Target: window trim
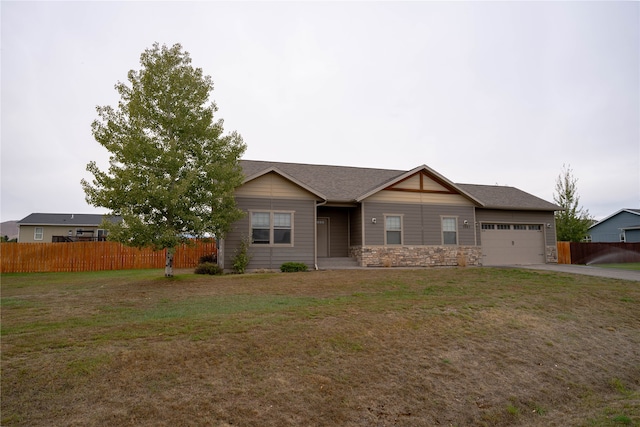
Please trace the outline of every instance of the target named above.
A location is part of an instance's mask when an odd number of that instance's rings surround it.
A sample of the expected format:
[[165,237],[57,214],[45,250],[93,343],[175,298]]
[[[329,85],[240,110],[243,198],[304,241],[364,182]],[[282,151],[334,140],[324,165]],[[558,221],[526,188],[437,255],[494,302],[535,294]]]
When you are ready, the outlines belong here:
[[[459,245],[459,233],[458,220],[458,216],[442,215],[441,218],[441,239],[442,245],[455,246]],[[450,219],[454,221],[455,227],[455,243],[445,243],[445,239],[444,220],[446,219]],[[451,232],[450,230],[445,232]]]
[[[249,228],[250,246],[261,247],[294,247],[294,222],[295,211],[281,210],[255,209],[248,210],[249,216]],[[254,243],[253,238],[253,226],[252,222],[254,213],[269,213],[269,243]],[[276,228],[274,218],[275,214],[290,214],[290,243],[274,243],[275,235],[274,231]],[[264,226],[262,229],[266,229]]]
[[[384,245],[395,246],[402,246],[404,243],[404,214],[395,214],[391,213],[389,214],[383,214],[384,228]],[[400,220],[400,230],[387,230],[387,217],[398,217]],[[388,231],[395,232],[400,232],[400,243],[388,243]]]
[[40,241],[44,240],[44,227],[34,227],[34,241]]

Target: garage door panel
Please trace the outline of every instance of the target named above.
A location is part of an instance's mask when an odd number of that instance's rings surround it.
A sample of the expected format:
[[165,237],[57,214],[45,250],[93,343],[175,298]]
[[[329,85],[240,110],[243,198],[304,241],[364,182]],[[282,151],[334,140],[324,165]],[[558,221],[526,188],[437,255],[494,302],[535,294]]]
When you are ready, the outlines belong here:
[[544,253],[544,234],[541,226],[537,225],[501,224],[483,224],[481,236],[481,241],[483,257],[483,265],[535,264],[536,263],[544,263],[545,258]]

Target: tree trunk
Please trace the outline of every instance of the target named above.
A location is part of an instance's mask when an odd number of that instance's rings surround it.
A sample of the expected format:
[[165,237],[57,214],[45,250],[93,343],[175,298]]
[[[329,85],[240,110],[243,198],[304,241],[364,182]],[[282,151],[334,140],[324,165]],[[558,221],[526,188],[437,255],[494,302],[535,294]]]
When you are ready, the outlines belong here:
[[173,277],[173,264],[175,249],[175,247],[171,247],[166,249],[166,254],[165,273],[165,277]]

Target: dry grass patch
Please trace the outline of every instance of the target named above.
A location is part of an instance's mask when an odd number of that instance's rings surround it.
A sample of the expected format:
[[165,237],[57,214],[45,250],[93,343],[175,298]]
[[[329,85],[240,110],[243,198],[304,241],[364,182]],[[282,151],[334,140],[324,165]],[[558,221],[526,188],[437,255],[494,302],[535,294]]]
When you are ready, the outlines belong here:
[[640,423],[640,290],[637,283],[591,277],[513,269],[454,268],[411,270],[384,269],[210,277],[182,273],[172,280],[160,278],[157,271],[56,274],[8,275],[2,276],[2,425],[48,426],[57,425],[105,426],[110,425],[316,426],[551,425],[632,425]]

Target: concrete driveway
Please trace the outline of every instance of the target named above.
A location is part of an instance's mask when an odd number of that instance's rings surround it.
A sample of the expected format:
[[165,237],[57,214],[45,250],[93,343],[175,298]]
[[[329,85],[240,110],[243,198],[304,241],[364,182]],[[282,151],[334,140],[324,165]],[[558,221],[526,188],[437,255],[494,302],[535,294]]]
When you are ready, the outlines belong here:
[[592,266],[579,265],[557,264],[535,264],[533,265],[518,265],[513,267],[538,270],[543,270],[560,272],[586,275],[610,278],[635,281],[640,281],[640,271],[605,268],[601,268]]

